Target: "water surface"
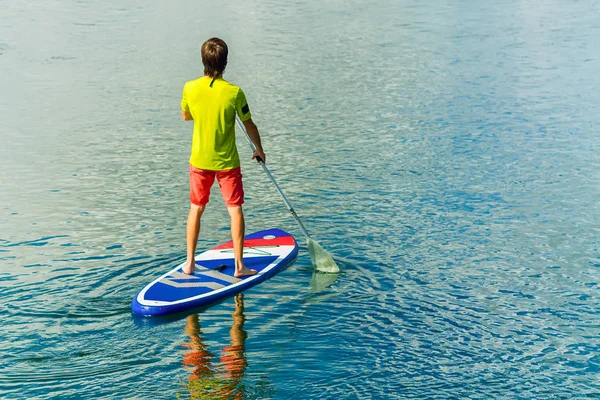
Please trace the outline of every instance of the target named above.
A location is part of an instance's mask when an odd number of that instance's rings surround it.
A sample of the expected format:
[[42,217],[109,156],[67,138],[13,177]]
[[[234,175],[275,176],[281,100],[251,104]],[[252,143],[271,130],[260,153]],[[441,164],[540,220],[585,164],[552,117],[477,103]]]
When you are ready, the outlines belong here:
[[[599,284],[600,164],[598,133],[600,103],[598,2],[590,0],[575,2],[410,1],[252,2],[225,4],[186,1],[164,2],[0,1],[0,275],[0,398],[274,398],[568,399],[600,397]],[[225,78],[244,87],[263,139],[272,171],[312,235],[335,257],[343,272],[333,276],[313,274],[303,237],[269,180],[252,161],[242,135],[238,137],[247,195],[246,211],[248,232],[275,227],[289,230],[302,244],[297,263],[267,282],[204,311],[157,322],[132,317],[130,300],[147,282],[183,260],[187,193],[187,161],[192,126],[180,120],[179,104],[183,83],[201,74],[199,44],[213,35],[227,40],[231,53]],[[200,250],[229,238],[228,215],[216,189],[202,223]]]

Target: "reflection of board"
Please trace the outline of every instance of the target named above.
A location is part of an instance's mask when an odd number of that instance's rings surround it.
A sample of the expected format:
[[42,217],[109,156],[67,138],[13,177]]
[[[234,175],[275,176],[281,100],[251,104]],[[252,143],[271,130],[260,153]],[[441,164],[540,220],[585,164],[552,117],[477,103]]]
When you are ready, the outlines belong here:
[[196,256],[196,272],[192,275],[187,275],[182,272],[182,264],[150,283],[135,296],[132,303],[133,314],[149,316],[154,315],[163,315],[207,305],[231,296],[251,287],[273,276],[293,262],[298,254],[298,245],[292,236],[280,229],[270,229],[245,236],[244,251],[244,263],[248,268],[258,270],[256,275],[239,278],[234,278],[234,259],[232,242],[223,244]]

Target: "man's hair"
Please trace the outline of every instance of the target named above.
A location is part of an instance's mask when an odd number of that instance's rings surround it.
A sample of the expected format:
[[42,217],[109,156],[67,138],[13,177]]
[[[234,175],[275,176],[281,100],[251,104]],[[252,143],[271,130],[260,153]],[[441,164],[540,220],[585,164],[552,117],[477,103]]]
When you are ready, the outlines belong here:
[[201,50],[202,62],[204,66],[204,74],[208,76],[215,77],[218,75],[223,73],[227,64],[228,48],[226,44],[222,39],[216,38],[209,39],[202,45]]

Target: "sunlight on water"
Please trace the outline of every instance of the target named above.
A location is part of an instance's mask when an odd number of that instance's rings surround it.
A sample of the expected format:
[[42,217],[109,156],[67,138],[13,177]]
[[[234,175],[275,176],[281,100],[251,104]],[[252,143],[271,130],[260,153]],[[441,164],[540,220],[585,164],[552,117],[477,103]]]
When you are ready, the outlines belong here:
[[[0,398],[48,398],[447,399],[584,399],[600,397],[599,315],[600,154],[597,150],[600,102],[598,5],[593,1],[561,2],[370,1],[215,3],[191,2],[50,2],[3,2],[0,24],[0,339]],[[276,180],[342,272],[322,275],[313,269],[314,246],[302,243],[297,261],[272,279],[206,310],[162,319],[132,317],[130,300],[143,286],[184,260],[188,199],[187,174],[191,126],[180,120],[179,102],[184,82],[201,74],[199,44],[211,36],[221,36],[229,45],[230,57],[225,77],[244,88]],[[237,136],[247,197],[244,207],[248,232],[277,227],[304,237],[241,135]],[[229,217],[216,186],[203,220],[198,251],[229,240]]]

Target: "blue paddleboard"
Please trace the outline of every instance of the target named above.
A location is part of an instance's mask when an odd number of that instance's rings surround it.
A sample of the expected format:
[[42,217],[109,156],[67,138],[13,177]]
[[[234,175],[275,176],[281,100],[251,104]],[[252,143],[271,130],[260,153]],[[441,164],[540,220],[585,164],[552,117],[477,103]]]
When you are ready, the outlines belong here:
[[194,308],[208,305],[234,295],[268,279],[291,264],[296,259],[298,252],[298,246],[294,238],[290,234],[278,229],[271,229],[250,234],[245,237],[243,258],[247,268],[257,270],[257,275],[239,278],[234,277],[234,264],[233,243],[229,242],[209,250],[196,256],[196,269],[193,275],[184,274],[182,270],[183,263],[155,280],[142,289],[134,298],[132,302],[132,310],[134,314],[143,316],[164,315],[188,310]]

